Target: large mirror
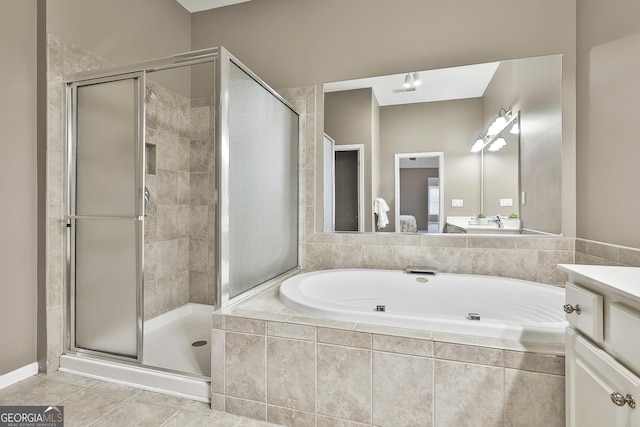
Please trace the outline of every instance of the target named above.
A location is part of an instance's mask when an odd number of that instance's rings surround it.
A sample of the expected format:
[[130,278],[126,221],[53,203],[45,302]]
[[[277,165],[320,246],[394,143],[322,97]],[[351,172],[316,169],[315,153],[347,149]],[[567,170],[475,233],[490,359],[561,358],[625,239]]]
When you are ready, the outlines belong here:
[[[562,55],[545,56],[425,71],[411,71],[400,74],[324,84],[324,231],[431,233],[455,232],[476,233],[524,233],[561,234],[562,71]],[[488,218],[488,222],[477,218],[480,212]],[[516,215],[517,221],[503,221]],[[476,141],[483,141],[479,150]]]

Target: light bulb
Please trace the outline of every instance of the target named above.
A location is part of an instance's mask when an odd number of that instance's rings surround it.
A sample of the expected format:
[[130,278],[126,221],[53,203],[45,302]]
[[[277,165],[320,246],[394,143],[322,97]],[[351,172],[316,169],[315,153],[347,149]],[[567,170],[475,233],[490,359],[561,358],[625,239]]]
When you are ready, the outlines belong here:
[[413,82],[413,78],[411,74],[409,72],[405,77],[403,86],[406,88],[410,88],[412,86]]
[[418,72],[414,72],[413,75],[413,83],[416,87],[421,85],[421,80]]
[[484,141],[482,138],[478,138],[473,145],[471,149],[471,152],[478,152],[482,150],[484,146]]

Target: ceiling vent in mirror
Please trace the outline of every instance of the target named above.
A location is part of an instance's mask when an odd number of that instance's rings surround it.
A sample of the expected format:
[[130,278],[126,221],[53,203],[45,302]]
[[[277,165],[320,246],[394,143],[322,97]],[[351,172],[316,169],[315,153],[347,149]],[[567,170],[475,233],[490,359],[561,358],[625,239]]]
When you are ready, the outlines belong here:
[[414,87],[409,87],[411,88],[407,88],[393,89],[393,93],[399,93],[412,92],[416,91],[416,88]]

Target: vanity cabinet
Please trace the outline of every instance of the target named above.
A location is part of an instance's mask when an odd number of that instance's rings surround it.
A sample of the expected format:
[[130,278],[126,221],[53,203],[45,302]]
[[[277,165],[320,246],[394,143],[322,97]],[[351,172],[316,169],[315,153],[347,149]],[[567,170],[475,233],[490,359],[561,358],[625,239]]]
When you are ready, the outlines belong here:
[[592,426],[597,427],[612,426],[640,426],[640,408],[635,409],[635,399],[640,396],[640,379],[611,356],[588,341],[570,328],[567,333],[566,374],[567,399],[566,403],[567,419],[567,426],[583,427]]
[[560,265],[559,268],[569,273],[569,281],[566,286],[566,304],[564,308],[569,325],[566,336],[566,425],[573,427],[586,427],[621,426],[640,427],[640,268],[569,265]]

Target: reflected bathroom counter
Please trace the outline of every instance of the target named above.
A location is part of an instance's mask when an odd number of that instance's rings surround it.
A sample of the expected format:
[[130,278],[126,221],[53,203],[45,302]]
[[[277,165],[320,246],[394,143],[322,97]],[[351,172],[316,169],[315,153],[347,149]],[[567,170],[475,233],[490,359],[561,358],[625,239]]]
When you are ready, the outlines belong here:
[[444,232],[447,233],[483,234],[521,234],[521,221],[517,219],[500,218],[504,227],[499,227],[495,221],[490,220],[485,224],[480,224],[477,219],[478,218],[467,216],[447,216]]

